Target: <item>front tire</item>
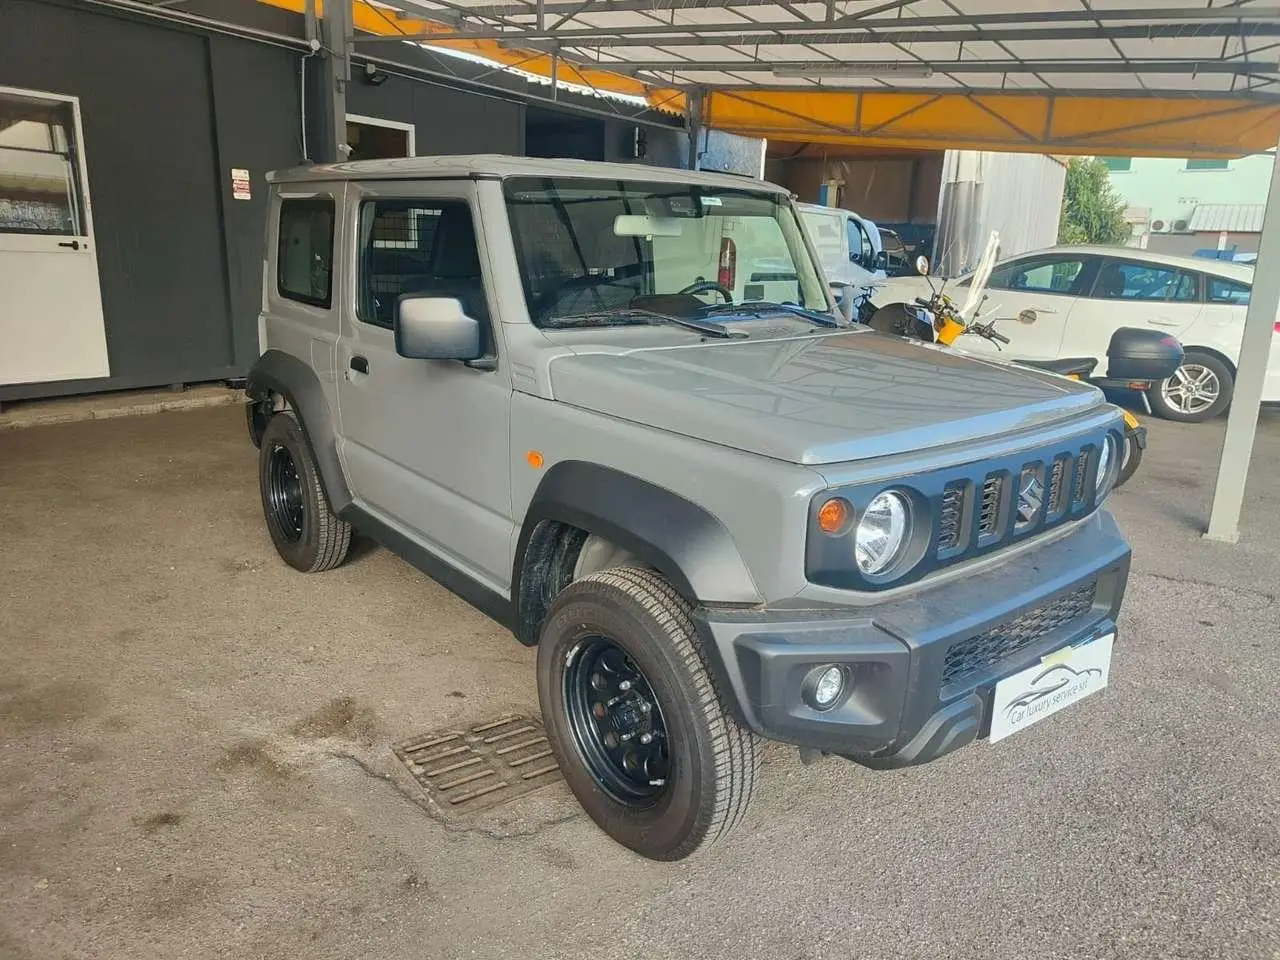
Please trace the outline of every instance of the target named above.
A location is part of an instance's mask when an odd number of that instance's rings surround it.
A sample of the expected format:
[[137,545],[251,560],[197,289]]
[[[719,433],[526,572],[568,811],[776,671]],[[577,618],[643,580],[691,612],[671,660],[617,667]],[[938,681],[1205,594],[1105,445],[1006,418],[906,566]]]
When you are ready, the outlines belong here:
[[540,636],[537,668],[539,695],[544,723],[557,760],[568,785],[590,817],[616,841],[652,860],[677,861],[719,840],[744,817],[759,775],[758,740],[726,713],[703,655],[687,602],[658,572],[636,567],[615,567],[592,574],[567,586],[556,598]]
[[1229,407],[1234,387],[1234,376],[1228,365],[1214,355],[1192,349],[1186,351],[1182,364],[1172,377],[1155,385],[1147,394],[1153,412],[1162,418],[1179,422],[1203,422],[1221,415]]
[[265,520],[274,545],[280,555],[289,565],[303,572],[318,572],[338,566],[345,559],[350,544],[351,526],[333,513],[320,481],[317,467],[299,423],[290,411],[272,414],[262,434],[259,455],[260,489]]

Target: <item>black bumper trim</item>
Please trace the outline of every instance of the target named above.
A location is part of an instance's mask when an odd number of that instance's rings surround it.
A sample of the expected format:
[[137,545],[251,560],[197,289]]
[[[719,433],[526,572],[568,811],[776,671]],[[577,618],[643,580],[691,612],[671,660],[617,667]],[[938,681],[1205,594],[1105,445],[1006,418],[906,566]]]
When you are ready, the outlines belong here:
[[[1100,512],[1067,536],[971,576],[883,604],[807,611],[696,609],[694,616],[722,681],[721,689],[738,720],[762,736],[847,757],[872,767],[895,767],[928,761],[984,736],[990,723],[985,711],[995,681],[1025,668],[1053,650],[1114,627],[1127,582],[1130,550],[1111,517]],[[1094,580],[1097,586],[1094,602],[1086,611],[961,683],[942,684],[946,654],[953,645],[1054,600]],[[833,708],[822,712],[805,702],[801,692],[804,677],[821,664],[842,664],[853,681],[852,690]]]

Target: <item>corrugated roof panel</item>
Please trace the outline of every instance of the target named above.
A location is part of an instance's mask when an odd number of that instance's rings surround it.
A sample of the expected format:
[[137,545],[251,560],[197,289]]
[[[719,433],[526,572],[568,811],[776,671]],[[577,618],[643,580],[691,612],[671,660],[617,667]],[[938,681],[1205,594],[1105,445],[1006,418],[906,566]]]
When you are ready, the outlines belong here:
[[1190,219],[1188,229],[1193,232],[1214,231],[1222,231],[1246,233],[1261,233],[1265,209],[1265,203],[1241,203],[1239,204],[1200,204],[1196,206]]

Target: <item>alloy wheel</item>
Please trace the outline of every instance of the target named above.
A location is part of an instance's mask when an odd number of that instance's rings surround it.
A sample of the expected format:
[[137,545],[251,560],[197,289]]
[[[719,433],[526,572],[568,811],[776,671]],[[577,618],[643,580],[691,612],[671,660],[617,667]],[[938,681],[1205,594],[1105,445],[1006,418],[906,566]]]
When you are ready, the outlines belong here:
[[1172,376],[1161,384],[1162,397],[1169,405],[1184,414],[1192,415],[1202,413],[1216,403],[1221,392],[1221,384],[1216,373],[1208,367],[1195,363],[1186,363],[1179,367]]

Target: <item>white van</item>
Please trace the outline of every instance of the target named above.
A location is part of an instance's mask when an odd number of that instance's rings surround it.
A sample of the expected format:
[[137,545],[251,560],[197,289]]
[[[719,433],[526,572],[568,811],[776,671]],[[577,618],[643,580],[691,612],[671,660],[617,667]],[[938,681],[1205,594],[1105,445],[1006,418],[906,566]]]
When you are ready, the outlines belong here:
[[850,211],[813,204],[799,203],[797,207],[806,230],[810,236],[829,282],[843,283],[858,287],[873,285],[886,279],[885,260],[879,229],[874,223]]

